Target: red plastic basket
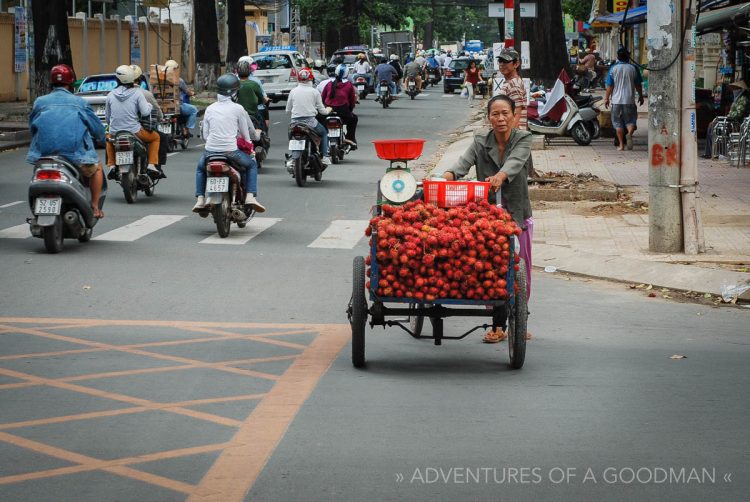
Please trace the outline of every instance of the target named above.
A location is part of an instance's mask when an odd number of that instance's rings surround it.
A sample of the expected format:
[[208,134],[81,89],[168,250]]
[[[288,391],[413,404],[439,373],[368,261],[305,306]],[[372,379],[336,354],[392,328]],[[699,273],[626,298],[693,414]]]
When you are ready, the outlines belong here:
[[373,140],[377,156],[381,159],[392,161],[400,161],[413,160],[419,158],[422,153],[424,143],[427,141],[423,139],[391,139],[387,140]]
[[467,181],[439,181],[423,180],[423,186],[424,198],[425,202],[435,204],[441,208],[461,206],[473,201],[488,200],[489,191],[491,186],[491,182]]

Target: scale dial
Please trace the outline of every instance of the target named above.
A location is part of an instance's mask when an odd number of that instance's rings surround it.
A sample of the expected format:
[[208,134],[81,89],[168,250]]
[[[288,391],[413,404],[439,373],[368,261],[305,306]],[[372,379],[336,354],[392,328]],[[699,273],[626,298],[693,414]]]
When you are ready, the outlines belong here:
[[380,183],[381,192],[384,198],[393,203],[402,203],[411,199],[417,191],[417,182],[413,175],[407,171],[399,169],[395,169],[388,172],[381,178]]

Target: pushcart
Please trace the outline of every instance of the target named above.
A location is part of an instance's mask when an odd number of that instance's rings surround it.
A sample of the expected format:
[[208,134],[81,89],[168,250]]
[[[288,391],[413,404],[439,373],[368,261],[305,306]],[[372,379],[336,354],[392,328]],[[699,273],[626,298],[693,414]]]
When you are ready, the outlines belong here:
[[[518,271],[509,265],[506,277],[508,295],[507,299],[490,301],[466,299],[440,298],[427,302],[405,297],[383,297],[377,295],[377,286],[380,273],[376,257],[377,228],[372,228],[370,289],[366,288],[365,258],[357,255],[353,261],[353,289],[347,312],[352,331],[352,364],[359,369],[365,366],[365,342],[368,319],[371,328],[378,326],[397,326],[413,337],[419,339],[433,339],[435,345],[442,345],[442,340],[460,340],[481,329],[500,328],[506,331],[510,358],[510,366],[514,369],[521,369],[525,359],[528,310],[527,305],[527,283],[525,266],[522,258],[518,263]],[[424,140],[383,140],[374,144],[379,158],[391,161],[391,166],[379,184],[377,204],[372,212],[379,214],[382,203],[399,204],[420,196],[416,190],[411,191],[409,187],[416,187],[416,181],[409,180],[410,174],[407,167],[407,161],[420,157]],[[461,334],[448,336],[444,329],[444,320],[450,317],[479,317],[486,320]],[[512,235],[510,245],[510,264],[514,263],[518,239]],[[425,334],[424,318],[430,319],[432,334]]]

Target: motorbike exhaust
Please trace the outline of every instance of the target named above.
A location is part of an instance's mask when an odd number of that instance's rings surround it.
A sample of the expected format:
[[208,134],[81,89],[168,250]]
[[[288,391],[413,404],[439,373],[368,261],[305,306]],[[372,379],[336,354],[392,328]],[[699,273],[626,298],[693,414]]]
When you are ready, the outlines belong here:
[[75,237],[80,237],[84,232],[84,226],[79,215],[76,211],[72,211],[72,210],[65,213],[63,217],[63,221],[70,231]]
[[238,222],[245,221],[248,217],[248,215],[243,211],[238,208],[232,208],[231,213],[231,218],[233,221]]

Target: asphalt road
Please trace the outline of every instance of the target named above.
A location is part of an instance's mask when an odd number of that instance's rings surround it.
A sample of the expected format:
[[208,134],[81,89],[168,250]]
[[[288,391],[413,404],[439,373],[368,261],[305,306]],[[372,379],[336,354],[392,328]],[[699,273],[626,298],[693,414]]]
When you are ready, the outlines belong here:
[[[0,153],[0,501],[190,500],[744,500],[750,487],[747,310],[716,308],[646,298],[622,286],[535,272],[527,363],[521,371],[509,370],[506,344],[484,345],[476,335],[438,347],[412,338],[396,328],[367,330],[367,368],[352,369],[345,307],[351,293],[351,258],[367,253],[365,239],[332,239],[332,229],[364,227],[385,162],[374,157],[371,139],[426,137],[425,160],[469,117],[466,101],[443,96],[439,88],[412,101],[402,99],[385,111],[368,99],[360,108],[359,150],[325,172],[322,182],[298,188],[282,164],[288,119],[279,108],[272,110],[272,151],[260,177],[260,199],[269,209],[243,232],[232,227],[233,245],[214,239],[214,224],[191,213],[197,145],[170,157],[166,180],[153,197],[126,204],[118,185],[112,185],[93,241],[83,245],[70,240],[60,255],[45,254],[41,240],[21,235],[28,208],[24,201],[30,170],[19,151]],[[450,319],[445,328],[460,334],[484,319]]]

